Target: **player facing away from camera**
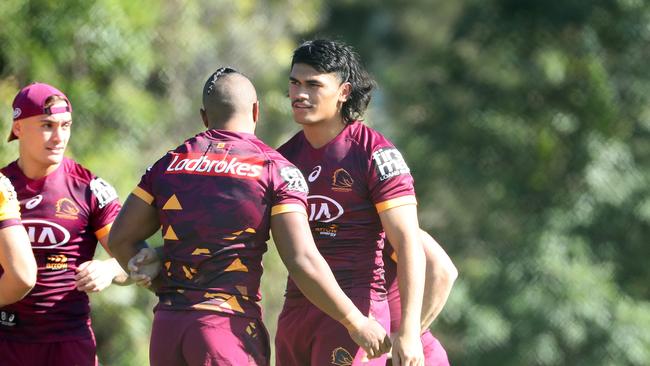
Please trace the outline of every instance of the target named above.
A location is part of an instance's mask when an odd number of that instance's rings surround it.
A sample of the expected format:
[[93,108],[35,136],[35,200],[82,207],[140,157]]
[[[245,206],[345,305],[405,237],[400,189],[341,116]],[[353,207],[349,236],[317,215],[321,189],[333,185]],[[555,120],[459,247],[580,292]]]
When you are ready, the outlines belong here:
[[[36,279],[36,265],[27,233],[21,223],[20,218],[19,205],[14,188],[9,180],[0,173],[0,307],[13,303],[23,298],[34,286]],[[0,313],[0,321],[8,321],[8,316]]]
[[[420,317],[424,283],[425,263],[420,239],[413,179],[399,151],[382,135],[359,121],[369,102],[373,82],[350,47],[339,42],[316,40],[303,43],[294,51],[289,82],[289,95],[294,119],[303,129],[278,150],[301,170],[309,183],[308,211],[312,232],[319,250],[330,266],[340,286],[365,313],[372,316],[389,329],[389,313],[383,274],[382,251],[386,234],[401,259],[398,264],[399,289],[402,302],[402,320],[393,343],[393,362],[398,365],[421,365],[423,361],[422,346],[420,342]],[[385,365],[386,357],[370,361],[364,360],[364,355],[344,333],[344,329],[306,302],[293,280],[289,277],[284,308],[279,318],[276,340],[277,364],[281,366],[296,365]]]
[[19,158],[0,170],[14,185],[21,208],[22,223],[27,231],[38,267],[36,284],[33,290],[19,302],[0,308],[3,320],[0,324],[0,350],[3,365],[97,365],[96,345],[90,322],[90,313],[88,293],[101,291],[113,282],[125,283],[128,278],[115,259],[93,260],[98,240],[105,248],[110,227],[120,208],[116,192],[109,184],[74,161],[63,156],[70,137],[72,121],[72,109],[69,99],[58,89],[44,83],[33,83],[20,90],[13,102],[14,118],[9,140],[19,139]]
[[[207,130],[189,139],[157,161],[143,176],[139,184],[127,200],[113,228],[109,245],[122,265],[131,269],[133,278],[147,274],[153,279],[161,269],[155,286],[159,301],[156,307],[151,338],[150,359],[152,365],[268,365],[270,354],[268,336],[261,319],[259,286],[262,273],[262,257],[267,248],[270,228],[279,253],[288,270],[307,297],[346,328],[353,339],[375,356],[389,350],[389,342],[384,329],[375,321],[364,316],[337,285],[333,275],[313,243],[306,215],[307,184],[298,169],[254,135],[259,109],[255,88],[246,76],[230,68],[220,68],[208,78],[203,90],[202,120]],[[157,253],[142,242],[161,227],[164,241],[160,262],[155,260]]]

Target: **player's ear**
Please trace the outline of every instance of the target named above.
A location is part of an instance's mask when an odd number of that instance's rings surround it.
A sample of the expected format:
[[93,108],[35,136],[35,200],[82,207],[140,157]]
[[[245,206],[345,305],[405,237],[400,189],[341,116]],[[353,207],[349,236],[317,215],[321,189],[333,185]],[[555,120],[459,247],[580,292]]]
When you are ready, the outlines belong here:
[[12,133],[18,138],[20,138],[22,125],[21,124],[22,120],[16,120],[12,125]]
[[257,101],[253,103],[252,109],[252,113],[253,121],[256,122],[258,121],[259,117],[259,101]]
[[349,98],[352,90],[352,86],[350,82],[343,82],[345,83],[341,84],[340,89],[339,102],[346,102]]
[[206,129],[207,127],[208,129],[208,120],[206,111],[202,108],[201,107],[200,112],[201,118]]

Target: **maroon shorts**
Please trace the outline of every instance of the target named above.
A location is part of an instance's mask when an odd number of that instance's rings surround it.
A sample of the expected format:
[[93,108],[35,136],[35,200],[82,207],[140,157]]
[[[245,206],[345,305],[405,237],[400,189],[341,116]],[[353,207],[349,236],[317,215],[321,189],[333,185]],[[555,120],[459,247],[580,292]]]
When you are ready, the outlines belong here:
[[195,365],[208,366],[250,365],[261,366],[269,366],[270,348],[267,331],[261,321],[257,319],[235,316],[208,311],[177,311],[157,310],[154,316],[150,347],[150,365],[155,366],[191,366]]
[[56,342],[36,343],[32,343],[9,341],[0,339],[0,364],[8,366],[66,366],[70,365],[85,366],[97,366],[98,362],[96,354],[96,342],[94,338],[89,338],[85,339]]
[[[384,366],[386,362],[386,355],[372,360],[366,360],[366,354],[351,338],[345,327],[321,311],[315,306],[306,300],[302,299],[297,300],[287,299],[279,317],[275,341],[276,351],[276,366],[332,365],[343,366],[371,365]],[[354,303],[364,315],[370,314],[389,332],[390,320],[387,300],[377,301],[359,297],[350,297]]]
[[[425,362],[424,365],[427,366],[450,366],[447,356],[446,352],[439,341],[434,337],[430,331],[426,331],[421,337]],[[386,366],[392,366],[392,361],[387,359]]]

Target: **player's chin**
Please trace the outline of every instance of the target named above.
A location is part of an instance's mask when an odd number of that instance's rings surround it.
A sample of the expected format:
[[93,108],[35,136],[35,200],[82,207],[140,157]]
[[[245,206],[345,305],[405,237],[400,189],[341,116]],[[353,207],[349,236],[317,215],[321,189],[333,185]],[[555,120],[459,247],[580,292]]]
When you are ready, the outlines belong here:
[[63,153],[51,153],[50,155],[49,153],[45,159],[49,164],[58,164],[62,162],[64,156]]

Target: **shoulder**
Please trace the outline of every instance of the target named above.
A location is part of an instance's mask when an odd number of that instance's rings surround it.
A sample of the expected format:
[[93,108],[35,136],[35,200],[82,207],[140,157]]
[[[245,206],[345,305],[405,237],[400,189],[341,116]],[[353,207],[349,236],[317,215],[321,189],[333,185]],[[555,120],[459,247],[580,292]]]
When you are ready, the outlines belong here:
[[64,158],[62,163],[64,171],[69,179],[71,179],[83,184],[89,184],[96,177],[91,171],[72,159]]
[[356,121],[350,127],[349,137],[361,148],[371,153],[379,148],[388,146],[392,147],[394,146],[391,141],[386,138],[383,134],[361,122]]
[[277,150],[279,153],[286,157],[290,156],[295,151],[299,149],[302,143],[304,134],[302,131],[299,131],[286,142],[280,146]]
[[280,163],[285,164],[289,164],[288,160],[278,151],[265,144],[265,143],[258,139],[254,140],[249,140],[259,151],[265,158],[271,164],[275,164]]

